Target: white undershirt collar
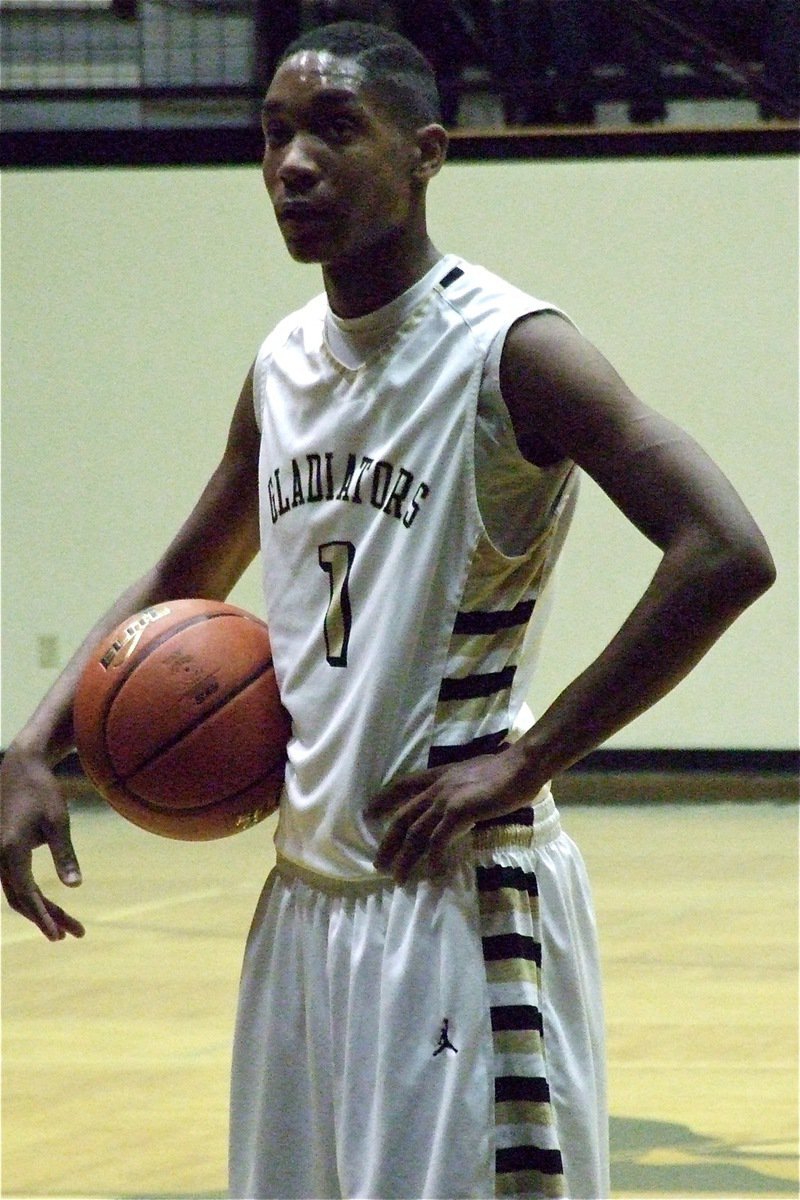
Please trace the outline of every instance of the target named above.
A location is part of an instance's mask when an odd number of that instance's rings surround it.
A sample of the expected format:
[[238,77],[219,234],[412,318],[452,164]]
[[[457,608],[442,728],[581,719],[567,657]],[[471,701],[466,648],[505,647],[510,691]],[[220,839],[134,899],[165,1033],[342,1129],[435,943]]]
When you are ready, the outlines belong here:
[[358,369],[380,345],[404,322],[420,301],[446,272],[450,263],[456,261],[456,256],[446,255],[441,258],[423,277],[393,300],[370,313],[351,318],[340,317],[328,307],[325,316],[325,338],[329,349],[334,356],[349,369]]

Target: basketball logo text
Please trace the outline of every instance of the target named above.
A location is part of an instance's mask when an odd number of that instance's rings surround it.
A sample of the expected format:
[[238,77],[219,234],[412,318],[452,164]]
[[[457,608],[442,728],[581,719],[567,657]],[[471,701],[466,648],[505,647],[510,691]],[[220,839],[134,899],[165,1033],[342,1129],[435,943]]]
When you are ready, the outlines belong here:
[[[156,621],[168,615],[171,611],[168,606],[163,605],[144,610],[136,616],[116,640],[111,645],[101,658],[100,665],[106,670],[112,667],[117,667],[133,653],[146,627]],[[121,654],[124,649],[125,653]]]
[[240,815],[236,818],[234,823],[237,830],[242,831],[252,827],[260,822],[267,815],[267,810],[263,808],[257,808],[250,813],[245,813]]

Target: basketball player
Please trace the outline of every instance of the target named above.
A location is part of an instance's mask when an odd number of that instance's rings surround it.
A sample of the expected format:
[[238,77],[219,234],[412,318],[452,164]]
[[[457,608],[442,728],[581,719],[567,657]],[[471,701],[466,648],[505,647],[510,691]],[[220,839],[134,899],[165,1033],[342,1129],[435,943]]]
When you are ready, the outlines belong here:
[[[406,41],[376,27],[347,23],[316,30],[288,49],[264,100],[264,180],[288,249],[296,260],[321,264],[325,292],[268,335],[243,386],[222,459],[188,520],[158,562],[106,614],[12,745],[3,765],[2,871],[7,900],[52,940],[83,934],[81,923],[40,892],[31,872],[33,848],[48,844],[63,884],[81,882],[65,807],[50,768],[72,747],[71,701],[76,679],[96,639],[135,609],[182,595],[224,599],[261,546],[266,604],[278,678],[294,726],[277,836],[278,862],[259,903],[245,953],[235,1047],[231,1112],[231,1190],[236,1197],[603,1197],[609,1190],[602,1014],[592,905],[579,852],[560,827],[548,781],[654,703],[682,679],[739,613],[773,582],[773,564],[761,535],[728,481],[688,436],[642,404],[563,314],[456,255],[439,253],[426,233],[425,191],[444,163],[447,140],[429,67]],[[550,575],[571,517],[579,468],[591,475],[663,555],[652,580],[614,640],[535,722],[526,724],[524,705]]]

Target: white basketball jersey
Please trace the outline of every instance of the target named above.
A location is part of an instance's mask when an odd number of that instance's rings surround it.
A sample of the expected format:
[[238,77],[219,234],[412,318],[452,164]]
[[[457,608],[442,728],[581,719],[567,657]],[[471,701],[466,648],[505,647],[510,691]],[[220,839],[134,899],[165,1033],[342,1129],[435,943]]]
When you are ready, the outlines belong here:
[[571,514],[576,471],[568,462],[546,470],[533,467],[519,454],[499,391],[499,361],[506,332],[521,316],[549,308],[481,268],[449,255],[408,292],[377,312],[349,322],[334,318],[323,295],[282,321],[262,345],[255,368],[256,415],[262,432],[260,463],[261,525],[265,599],[277,677],[293,729],[276,843],[283,856],[315,872],[347,880],[371,876],[380,832],[363,820],[364,806],[381,787],[407,773],[493,751],[508,737],[530,688],[541,596]]

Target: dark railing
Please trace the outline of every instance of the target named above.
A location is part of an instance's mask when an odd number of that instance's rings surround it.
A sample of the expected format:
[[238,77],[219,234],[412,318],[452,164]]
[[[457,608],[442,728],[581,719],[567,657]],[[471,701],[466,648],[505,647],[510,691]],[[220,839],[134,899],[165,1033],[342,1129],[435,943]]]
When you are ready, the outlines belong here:
[[261,97],[279,54],[300,30],[344,15],[377,20],[405,32],[432,61],[441,85],[446,120],[463,147],[495,134],[507,146],[508,135],[548,138],[551,149],[593,132],[605,139],[635,130],[665,133],[661,145],[673,144],[686,123],[713,139],[721,128],[747,133],[749,142],[786,149],[797,145],[800,0],[419,0],[125,0],[0,0],[0,118],[5,146],[2,162],[13,162],[27,135],[81,131],[226,130],[250,146]]

